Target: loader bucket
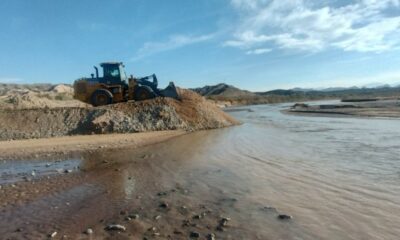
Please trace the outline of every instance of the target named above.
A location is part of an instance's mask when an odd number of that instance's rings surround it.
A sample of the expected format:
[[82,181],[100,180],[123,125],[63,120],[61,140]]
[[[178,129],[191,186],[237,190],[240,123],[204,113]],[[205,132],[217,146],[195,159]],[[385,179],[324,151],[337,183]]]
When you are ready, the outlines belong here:
[[180,98],[176,88],[173,82],[170,82],[168,86],[165,89],[161,90],[160,91],[160,95],[164,97],[168,97],[173,98],[179,100],[180,100]]

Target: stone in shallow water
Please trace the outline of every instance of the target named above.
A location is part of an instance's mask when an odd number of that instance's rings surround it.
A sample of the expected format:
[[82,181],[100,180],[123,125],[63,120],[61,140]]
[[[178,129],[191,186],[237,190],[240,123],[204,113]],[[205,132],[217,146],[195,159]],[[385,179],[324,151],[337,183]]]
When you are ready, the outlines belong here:
[[111,231],[115,230],[113,231],[125,231],[126,229],[126,227],[122,225],[118,224],[112,224],[108,225],[105,229],[106,230]]
[[54,238],[57,234],[56,230],[55,232],[54,232],[50,234],[49,235],[50,238]]
[[220,226],[225,226],[229,223],[227,222],[231,220],[230,218],[222,218],[220,221]]
[[215,240],[216,239],[215,234],[211,233],[212,234],[208,234],[206,238],[208,240]]
[[160,204],[159,207],[162,208],[168,208],[169,207],[168,203],[164,202]]
[[278,219],[283,220],[289,220],[293,218],[292,216],[284,214],[280,214],[279,216],[278,214]]
[[139,219],[139,215],[137,214],[131,214],[127,217],[130,217],[132,219]]
[[197,232],[191,232],[190,234],[190,238],[196,238],[196,239],[200,237],[200,234]]

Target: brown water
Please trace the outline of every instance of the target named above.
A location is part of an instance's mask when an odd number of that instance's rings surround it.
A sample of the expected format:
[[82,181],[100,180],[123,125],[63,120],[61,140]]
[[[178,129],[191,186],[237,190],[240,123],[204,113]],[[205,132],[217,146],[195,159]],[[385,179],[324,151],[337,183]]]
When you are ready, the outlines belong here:
[[[225,216],[232,218],[228,231],[216,234],[219,239],[399,239],[400,233],[400,121],[391,119],[339,118],[312,117],[285,115],[280,112],[287,104],[245,107],[253,111],[230,112],[244,125],[224,129],[194,133],[139,150],[127,150],[110,153],[89,154],[82,157],[81,169],[85,172],[75,174],[85,176],[86,181],[68,189],[36,200],[22,207],[6,209],[0,220],[0,234],[8,234],[12,229],[6,227],[6,222],[17,225],[29,222],[28,231],[43,233],[37,228],[47,229],[51,226],[60,229],[68,229],[68,234],[74,231],[80,232],[100,219],[107,219],[122,208],[142,207],[144,219],[158,213],[151,209],[158,201],[157,192],[172,189],[179,189],[165,197],[172,205],[185,205],[195,210],[201,204],[214,211],[216,217]],[[165,219],[158,222],[158,227],[168,233],[181,220],[176,213],[173,217],[166,214]],[[284,222],[276,218],[279,213],[292,215],[293,219]],[[215,231],[199,224],[198,231]],[[205,220],[204,226],[212,224],[215,220]],[[49,205],[59,207],[55,210],[47,209]],[[72,210],[65,206],[64,202],[69,202]],[[139,227],[135,232],[142,233]],[[104,165],[104,161],[111,162]]]

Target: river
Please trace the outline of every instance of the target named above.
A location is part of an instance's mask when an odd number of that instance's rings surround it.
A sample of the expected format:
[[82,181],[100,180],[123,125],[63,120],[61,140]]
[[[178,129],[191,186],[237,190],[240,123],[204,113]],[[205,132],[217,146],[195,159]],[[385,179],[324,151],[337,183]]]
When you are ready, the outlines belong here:
[[[240,107],[228,112],[243,123],[239,126],[216,130],[196,132],[138,150],[124,150],[108,153],[89,154],[81,156],[81,175],[89,176],[85,182],[66,191],[37,200],[23,208],[4,210],[0,226],[5,226],[5,221],[17,225],[30,220],[33,232],[37,226],[49,226],[55,221],[59,221],[58,228],[80,231],[87,225],[112,215],[113,211],[123,208],[142,206],[141,210],[150,211],[150,202],[158,200],[154,197],[157,192],[167,189],[185,189],[182,195],[166,197],[171,205],[185,205],[194,209],[201,205],[216,213],[215,218],[222,216],[230,218],[229,227],[221,233],[209,226],[214,220],[205,221],[204,227],[199,223],[196,229],[202,233],[216,232],[217,239],[366,239],[396,240],[400,234],[400,120],[393,119],[301,116],[284,114],[280,112],[291,104],[278,104]],[[165,216],[165,222],[159,221],[160,227],[165,232],[171,231],[181,219],[172,211],[174,217]],[[45,207],[51,205],[61,206],[61,202],[69,202],[76,210],[66,210],[64,205],[54,212]],[[111,169],[102,167],[101,163],[111,161],[116,165]],[[293,216],[290,220],[278,220],[279,213]],[[0,228],[5,234],[10,228]],[[60,214],[66,217],[60,221]],[[75,222],[81,222],[78,228]]]

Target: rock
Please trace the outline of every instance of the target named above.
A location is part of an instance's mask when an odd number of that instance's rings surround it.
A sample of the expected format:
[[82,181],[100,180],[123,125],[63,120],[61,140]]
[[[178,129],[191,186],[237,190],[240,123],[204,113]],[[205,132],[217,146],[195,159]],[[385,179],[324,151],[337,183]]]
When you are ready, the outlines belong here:
[[166,196],[167,194],[167,192],[160,192],[156,195],[161,196]]
[[72,173],[72,170],[68,169],[64,170],[64,173]]
[[183,234],[183,232],[176,229],[173,231],[173,233],[178,235]]
[[215,234],[211,233],[207,235],[206,238],[208,240],[215,240],[216,238]]
[[289,220],[293,218],[292,216],[284,214],[280,214],[279,216],[278,214],[278,219],[283,220]]
[[48,163],[47,162],[46,167],[50,167],[51,165],[52,164]]
[[54,238],[57,234],[56,230],[55,232],[54,232],[50,234],[49,235],[50,238]]
[[168,203],[164,202],[160,204],[159,207],[162,208],[168,208],[169,207]]
[[84,232],[89,235],[93,234],[93,230],[90,228],[89,228]]
[[130,217],[132,219],[139,219],[139,215],[137,214],[132,214],[127,217]]
[[120,213],[120,215],[126,215],[127,213],[127,211],[125,210],[121,210]]
[[190,232],[190,236],[189,234],[190,238],[197,238],[195,239],[200,238],[200,234],[197,232]]
[[276,211],[278,210],[274,207],[270,206],[266,206],[262,208],[263,210],[268,211]]
[[30,182],[32,179],[28,177],[24,176],[23,178],[26,182]]
[[122,225],[118,224],[112,224],[108,225],[105,229],[105,230],[112,231],[126,231],[126,227]]
[[131,221],[133,219],[128,216],[126,217],[125,218],[126,221]]
[[159,220],[161,217],[161,215],[158,215],[154,217],[155,220]]
[[203,217],[200,215],[195,215],[194,214],[193,219],[201,219]]
[[224,226],[223,227],[227,225],[228,223],[228,221],[232,220],[229,218],[222,218],[220,221],[220,226]]
[[294,104],[291,108],[293,109],[300,108],[307,108],[310,106],[308,104],[302,103],[298,103]]

